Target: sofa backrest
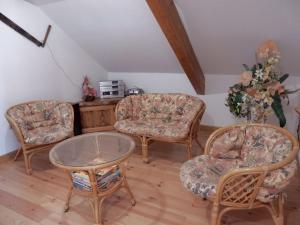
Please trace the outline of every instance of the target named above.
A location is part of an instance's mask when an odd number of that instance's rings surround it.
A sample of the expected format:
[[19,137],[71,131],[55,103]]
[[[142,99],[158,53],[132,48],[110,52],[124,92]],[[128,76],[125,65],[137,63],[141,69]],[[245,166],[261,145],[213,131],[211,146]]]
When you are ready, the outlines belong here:
[[196,97],[184,94],[175,94],[171,93],[167,94],[153,93],[155,94],[145,94],[141,95],[131,96],[132,110],[132,119],[153,119],[176,120],[192,120],[199,111],[204,105],[203,101]]

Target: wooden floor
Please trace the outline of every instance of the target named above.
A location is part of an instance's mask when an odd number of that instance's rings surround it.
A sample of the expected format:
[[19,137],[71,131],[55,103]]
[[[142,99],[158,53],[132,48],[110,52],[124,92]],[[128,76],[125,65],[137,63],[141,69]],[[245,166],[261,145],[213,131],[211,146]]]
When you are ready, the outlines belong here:
[[[139,144],[129,163],[128,181],[138,203],[133,208],[125,192],[120,191],[105,201],[103,214],[104,224],[123,225],[209,225],[211,204],[207,201],[196,199],[184,189],[179,180],[179,170],[182,163],[186,160],[187,154],[184,146],[173,144],[155,142],[150,146],[152,159],[150,164],[143,164]],[[16,162],[6,162],[0,164],[0,225],[35,225],[39,224],[48,225],[86,225],[93,224],[93,218],[88,201],[81,197],[75,195],[71,201],[70,210],[67,214],[63,212],[64,201],[67,193],[67,176],[49,163],[47,153],[43,153],[33,158],[33,176],[26,176],[22,157]],[[223,225],[274,225],[267,211],[261,210],[238,212],[232,212],[225,216],[223,221]],[[286,218],[286,225],[300,225],[300,175],[297,176],[287,190],[288,198],[285,206]],[[207,139],[208,133],[201,133],[201,140],[202,144]],[[194,144],[194,155],[201,153]]]

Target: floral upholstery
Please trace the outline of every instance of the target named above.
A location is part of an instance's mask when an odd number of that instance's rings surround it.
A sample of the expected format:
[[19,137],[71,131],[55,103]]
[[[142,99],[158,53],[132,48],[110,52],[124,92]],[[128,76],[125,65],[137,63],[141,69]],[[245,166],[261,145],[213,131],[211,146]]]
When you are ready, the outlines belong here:
[[210,153],[213,157],[219,158],[230,159],[240,158],[241,154],[242,144],[243,146],[245,136],[244,133],[244,129],[242,128],[236,128],[229,131],[220,137],[215,140],[214,140]]
[[168,138],[179,138],[177,139],[185,138],[189,133],[190,127],[193,120],[199,111],[205,104],[198,98],[183,94],[145,94],[139,95],[129,96],[119,102],[116,113],[117,121],[115,125],[116,129],[122,132],[137,135],[156,136]]
[[[186,188],[195,194],[205,198],[213,197],[216,192],[216,187],[221,176],[234,169],[263,166],[282,161],[287,157],[292,149],[292,143],[288,138],[274,128],[249,126],[233,129],[215,139],[210,151],[211,155],[199,156],[183,164],[180,174],[181,181]],[[279,169],[269,172],[266,177],[263,184],[258,193],[257,199],[263,202],[267,202],[271,201],[289,184],[297,169],[297,163],[296,160]],[[217,151],[223,141],[225,150],[218,154]],[[238,153],[232,153],[228,156],[229,151]]]
[[188,161],[182,165],[180,174],[180,178],[184,186],[189,190],[195,194],[200,196],[204,198],[211,198],[216,192],[216,187],[221,176],[225,174],[232,169],[239,168],[241,161],[236,159],[230,159],[230,160],[214,158],[214,157],[207,155],[202,155],[194,158]]
[[181,139],[185,138],[188,134],[189,130],[189,128],[188,124],[183,121],[167,121],[159,119],[145,120],[133,120],[128,119],[120,121],[115,125],[115,128],[121,132],[125,133],[129,133],[135,135],[140,135],[142,134],[149,137],[156,136],[162,136],[166,138],[174,138]]
[[16,123],[19,128],[24,139],[25,144],[32,144],[36,145],[53,143],[64,139],[73,135],[73,111],[72,106],[68,103],[63,103],[56,101],[37,101],[35,102],[25,103],[11,107],[7,112],[7,115]]
[[131,97],[127,97],[123,99],[118,103],[118,109],[116,113],[116,119],[117,121],[122,120],[124,120],[132,117],[132,110]]

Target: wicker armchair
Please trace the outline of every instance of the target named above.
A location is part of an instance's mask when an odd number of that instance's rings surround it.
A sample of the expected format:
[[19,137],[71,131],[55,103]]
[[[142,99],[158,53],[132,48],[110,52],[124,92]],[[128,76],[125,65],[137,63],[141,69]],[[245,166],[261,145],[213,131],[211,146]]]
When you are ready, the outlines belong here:
[[36,101],[24,103],[13,106],[6,111],[6,118],[13,130],[21,146],[17,152],[15,159],[16,160],[20,153],[23,152],[26,170],[26,171],[29,176],[32,172],[31,161],[32,156],[37,153],[52,148],[56,143],[72,136],[73,136],[73,125],[74,117],[72,105],[67,103],[49,100],[45,100],[41,101]]
[[276,126],[264,124],[249,124],[247,125],[237,125],[219,129],[212,134],[208,140],[205,149],[205,155],[197,157],[183,164],[180,173],[180,177],[183,184],[189,191],[196,195],[206,199],[210,199],[213,203],[213,207],[211,215],[211,225],[217,225],[221,224],[221,218],[227,211],[240,209],[267,208],[270,213],[276,225],[284,225],[283,204],[283,191],[290,182],[291,178],[295,175],[297,168],[297,162],[296,160],[299,147],[298,143],[294,136],[284,129]]
[[117,131],[139,137],[142,143],[143,162],[149,163],[148,154],[148,145],[154,140],[176,143],[187,144],[188,158],[192,158],[192,141],[196,140],[197,144],[202,148],[201,144],[197,139],[199,124],[205,110],[205,103],[200,99],[196,97],[184,94],[170,93],[158,94],[160,93],[151,93],[147,94],[129,96],[121,100],[116,107],[116,119],[117,121],[114,126]]

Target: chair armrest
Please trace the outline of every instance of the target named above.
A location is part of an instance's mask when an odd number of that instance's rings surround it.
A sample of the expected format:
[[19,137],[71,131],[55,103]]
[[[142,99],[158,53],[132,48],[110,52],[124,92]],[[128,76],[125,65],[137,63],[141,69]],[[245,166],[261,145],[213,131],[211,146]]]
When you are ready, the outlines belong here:
[[192,120],[191,123],[191,132],[198,132],[199,126],[202,119],[204,113],[206,109],[206,106],[204,102],[202,102],[202,104],[199,110]]
[[[241,207],[251,207],[257,198],[260,188],[265,187],[273,187],[271,188],[278,186],[280,190],[285,187],[289,182],[291,178],[295,175],[297,168],[297,164],[295,152],[294,152],[282,161],[275,163],[262,166],[254,167],[248,167],[235,169],[230,171],[222,176],[221,177],[218,184],[216,188],[216,193],[217,193],[215,201],[216,203],[225,205],[230,206],[236,206],[237,203]],[[285,172],[284,181],[280,181],[279,177],[282,177],[279,172],[284,168]]]
[[269,172],[268,167],[259,167],[255,168],[244,168],[232,170],[221,177],[216,189],[216,197],[214,200],[215,203],[220,204],[227,206],[237,206],[247,208],[251,207],[255,201],[259,191],[263,184],[265,178],[268,172]]
[[26,122],[21,118],[11,116],[8,112],[10,111],[8,110],[5,115],[6,118],[11,129],[12,129],[16,136],[18,140],[21,144],[24,144],[25,142],[26,135],[28,132],[27,125],[26,127]]
[[126,97],[120,101],[118,103],[116,107],[115,112],[116,121],[124,120],[132,117],[132,108],[131,97],[129,96],[127,97]]
[[74,114],[72,105],[69,103],[59,103],[58,108],[59,108],[60,116],[60,120],[62,125],[69,131],[73,133],[74,123]]

